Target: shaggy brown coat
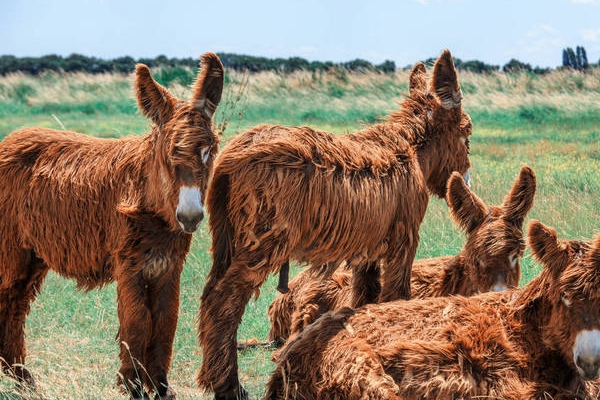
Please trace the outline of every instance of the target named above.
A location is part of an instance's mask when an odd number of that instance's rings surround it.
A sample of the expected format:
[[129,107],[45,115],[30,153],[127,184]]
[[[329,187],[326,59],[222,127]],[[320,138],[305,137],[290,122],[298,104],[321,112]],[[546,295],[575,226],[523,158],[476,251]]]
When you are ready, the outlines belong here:
[[337,135],[304,127],[257,126],[231,140],[216,159],[214,178],[209,189],[207,205],[210,215],[209,223],[213,237],[213,264],[202,295],[199,317],[199,340],[204,354],[197,381],[201,388],[214,391],[218,399],[245,398],[246,394],[239,384],[237,372],[236,333],[245,308],[252,294],[256,294],[270,273],[276,273],[288,259],[325,265],[328,261],[347,260],[355,267],[354,305],[375,301],[379,292],[366,290],[374,269],[381,260],[385,265],[381,300],[408,298],[410,294],[410,271],[418,242],[418,230],[426,209],[429,190],[441,197],[445,196],[446,183],[452,171],[466,172],[469,166],[468,139],[472,129],[470,118],[461,108],[461,93],[451,55],[445,50],[435,64],[431,86],[427,88],[425,67],[421,62],[413,68],[410,80],[410,93],[399,111],[393,113],[387,122],[374,125],[352,134]]
[[[446,198],[453,218],[466,234],[466,242],[461,252],[457,255],[418,260],[413,263],[411,278],[411,298],[419,298],[457,295],[470,296],[479,292],[498,291],[517,287],[520,279],[519,259],[525,248],[522,229],[523,220],[533,205],[536,184],[535,175],[529,167],[523,167],[511,190],[500,206],[488,206],[469,189],[460,175],[455,172],[448,182]],[[300,273],[289,283],[290,291],[277,297],[269,307],[268,313],[271,324],[268,341],[283,343],[290,335],[294,336],[325,312],[351,305],[352,288],[351,283],[352,273],[345,269],[336,271],[330,278],[322,277],[319,270],[310,269]]]
[[32,386],[35,380],[23,365],[25,358],[24,327],[26,317],[49,269],[77,281],[78,287],[87,291],[117,281],[120,352],[119,383],[136,398],[146,396],[144,385],[164,398],[175,396],[167,381],[178,314],[180,273],[191,242],[191,235],[202,218],[202,205],[181,204],[182,187],[192,188],[204,198],[219,138],[212,130],[211,118],[221,97],[223,82],[223,67],[216,54],[206,53],[201,58],[201,66],[190,101],[180,101],[152,79],[148,67],[137,64],[135,89],[140,110],[154,122],[148,136],[117,139],[101,139],[73,132],[39,128],[28,128],[13,132],[0,143],[0,216],[0,357],[3,371]]
[[490,292],[470,297],[455,296],[391,302],[365,306],[357,310],[346,308],[325,314],[284,347],[268,385],[266,399],[449,399],[453,398],[476,399],[484,398],[511,399],[590,399],[600,369],[600,235],[592,242],[558,240],[556,231],[532,220],[529,230],[529,241],[535,256],[543,265],[542,273],[523,288],[501,292]]

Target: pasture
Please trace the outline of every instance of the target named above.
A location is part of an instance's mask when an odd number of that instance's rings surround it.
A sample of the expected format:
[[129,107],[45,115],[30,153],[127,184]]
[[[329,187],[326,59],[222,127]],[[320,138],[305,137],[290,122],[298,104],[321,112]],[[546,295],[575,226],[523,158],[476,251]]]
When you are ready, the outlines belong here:
[[[574,239],[591,239],[600,229],[600,197],[600,69],[587,72],[557,71],[544,75],[494,73],[488,76],[458,71],[464,97],[463,107],[473,120],[473,133],[471,137],[472,190],[489,203],[499,205],[522,165],[529,165],[538,177],[535,202],[524,223],[534,218],[557,229],[559,237]],[[77,292],[74,283],[50,272],[27,320],[27,366],[37,379],[40,393],[18,393],[11,379],[0,376],[0,399],[78,399],[123,398],[115,387],[118,364],[116,286],[112,284],[85,294]],[[302,72],[289,75],[263,73],[247,76],[227,71],[223,97],[214,120],[225,130],[221,146],[238,132],[260,123],[280,123],[284,125],[306,125],[339,133],[354,130],[389,114],[408,90],[408,71],[399,70],[395,75]],[[116,137],[147,130],[148,122],[137,110],[132,89],[133,75],[50,74],[37,77],[14,75],[0,77],[0,138],[18,128],[32,126],[66,129],[103,137]],[[181,399],[204,399],[194,384],[200,361],[195,324],[205,276],[211,265],[206,217],[195,234],[182,276],[180,315],[174,346],[174,355],[169,380]],[[463,246],[464,236],[451,220],[447,205],[441,200],[432,197],[421,230],[417,258],[456,254]],[[239,330],[239,339],[266,339],[269,329],[267,309],[275,295],[277,279],[272,277],[263,287],[260,296],[249,303]],[[240,354],[239,376],[253,399],[263,395],[264,385],[274,366],[270,361],[271,350],[257,349]],[[156,72],[155,77],[179,98],[189,98],[192,73],[187,77],[173,77],[165,70]],[[540,269],[528,248],[522,261],[522,284],[532,279]]]

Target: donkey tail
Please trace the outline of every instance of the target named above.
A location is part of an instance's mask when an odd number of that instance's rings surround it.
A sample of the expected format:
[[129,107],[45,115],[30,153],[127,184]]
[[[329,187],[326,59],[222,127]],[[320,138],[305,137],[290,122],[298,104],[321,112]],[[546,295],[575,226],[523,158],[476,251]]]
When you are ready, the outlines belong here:
[[213,262],[212,267],[208,275],[204,293],[208,293],[222,278],[225,274],[231,263],[233,248],[233,227],[228,217],[229,190],[230,188],[229,175],[223,174],[221,175],[215,175],[207,197],[207,207],[209,214],[209,224],[212,235],[212,249],[211,247]]

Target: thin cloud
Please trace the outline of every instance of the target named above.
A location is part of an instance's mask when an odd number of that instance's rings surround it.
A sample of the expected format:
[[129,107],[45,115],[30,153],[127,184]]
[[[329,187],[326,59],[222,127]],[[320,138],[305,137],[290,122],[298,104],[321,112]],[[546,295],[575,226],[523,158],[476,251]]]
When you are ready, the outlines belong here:
[[533,59],[544,60],[548,66],[555,66],[559,64],[561,55],[560,50],[564,48],[566,44],[564,39],[557,29],[549,25],[538,25],[533,28],[524,34],[523,39],[519,40],[517,44],[517,51],[518,57],[522,57],[524,61]]
[[594,43],[600,43],[600,28],[596,28],[598,29],[585,29],[581,30],[581,36],[584,41]]

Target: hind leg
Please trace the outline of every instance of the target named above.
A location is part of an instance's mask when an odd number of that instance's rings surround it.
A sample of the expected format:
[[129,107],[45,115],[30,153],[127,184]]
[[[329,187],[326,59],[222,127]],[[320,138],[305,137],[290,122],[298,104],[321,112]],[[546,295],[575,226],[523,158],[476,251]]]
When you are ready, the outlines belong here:
[[249,268],[246,263],[234,259],[224,275],[207,285],[202,295],[199,317],[199,338],[203,353],[202,364],[196,381],[200,387],[206,390],[214,391],[216,399],[230,400],[247,398],[247,393],[240,384],[237,371],[237,329],[240,323],[246,306],[252,295],[266,280],[270,271],[265,265]]
[[352,281],[352,307],[357,308],[370,303],[376,303],[381,292],[380,273],[380,268],[377,262],[369,262],[358,266],[353,270]]
[[0,360],[3,372],[14,378],[20,383],[32,387],[36,385],[31,373],[24,367],[26,353],[25,340],[25,321],[30,309],[30,305],[39,292],[43,280],[47,273],[48,268],[43,261],[33,256],[31,251],[22,250],[13,256],[11,261],[2,260],[2,272],[0,284]]

